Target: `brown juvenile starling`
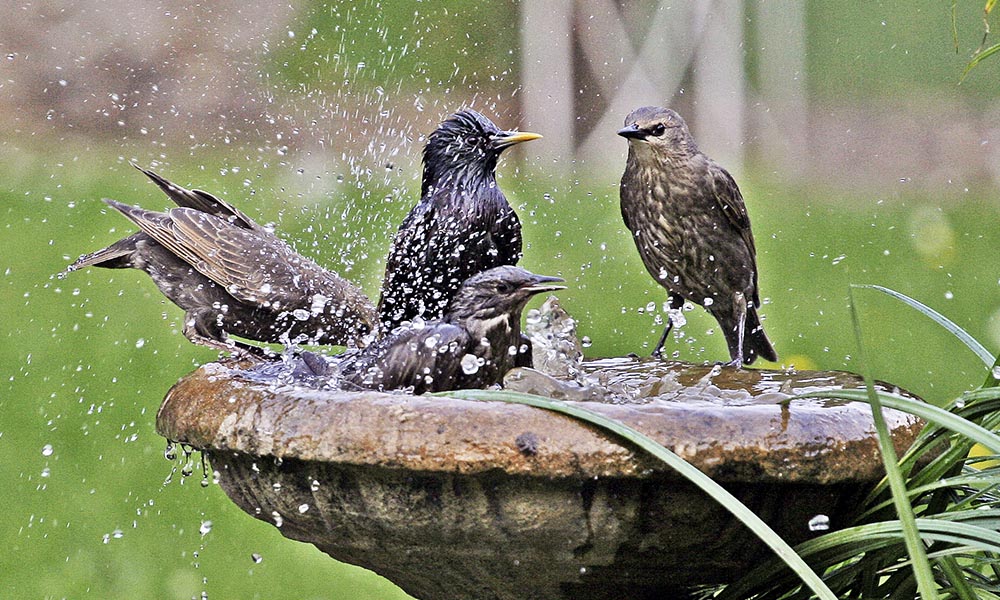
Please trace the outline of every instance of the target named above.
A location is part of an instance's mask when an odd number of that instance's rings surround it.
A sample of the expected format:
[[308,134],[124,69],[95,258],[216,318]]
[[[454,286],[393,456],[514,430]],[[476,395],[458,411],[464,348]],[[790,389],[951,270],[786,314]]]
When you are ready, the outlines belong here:
[[498,186],[495,171],[499,157],[504,150],[516,144],[542,137],[534,133],[500,130],[486,117],[471,109],[464,109],[449,117],[430,135],[424,148],[421,198],[399,227],[388,256],[377,317],[384,335],[401,323],[418,318],[429,320],[440,319],[457,289],[469,277],[501,265],[516,265],[522,254],[521,226],[517,216]]
[[289,245],[231,205],[201,190],[186,190],[145,169],[137,168],[155,182],[179,207],[163,213],[146,210],[106,199],[106,203],[134,222],[141,230],[99,251],[79,257],[63,274],[88,266],[139,269],[149,274],[162,293],[185,312],[183,334],[192,342],[222,350],[242,349],[261,354],[261,348],[229,339],[229,334],[263,342],[291,344],[302,343],[360,346],[375,323],[375,310],[370,300],[353,284],[295,252]]
[[440,320],[416,321],[397,328],[390,334],[363,349],[346,353],[335,366],[341,387],[385,390],[412,388],[414,394],[457,389],[484,388],[501,382],[505,373],[515,366],[516,357],[523,342],[521,335],[521,314],[528,300],[536,294],[565,288],[553,282],[562,282],[560,278],[533,274],[519,267],[501,265],[471,277],[460,286]]
[[[759,356],[771,361],[777,360],[777,356],[761,325],[757,312],[760,305],[754,241],[744,201],[732,176],[698,149],[683,119],[673,110],[657,107],[641,107],[626,116],[625,127],[617,132],[629,141],[628,157],[620,188],[621,210],[626,227],[631,231],[643,262],[651,275],[669,293],[671,306],[676,310],[689,300],[704,307],[718,322],[727,342],[732,364],[739,366],[752,363]],[[669,320],[653,354],[659,356],[673,323]]]

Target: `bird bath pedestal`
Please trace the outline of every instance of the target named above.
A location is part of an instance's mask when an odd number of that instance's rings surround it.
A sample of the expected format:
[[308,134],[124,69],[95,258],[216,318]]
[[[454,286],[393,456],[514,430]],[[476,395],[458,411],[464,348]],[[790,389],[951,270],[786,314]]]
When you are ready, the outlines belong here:
[[[207,453],[224,492],[247,513],[278,526],[285,537],[312,543],[335,559],[372,569],[420,600],[677,598],[691,585],[728,582],[772,555],[744,526],[692,484],[613,435],[552,412],[514,404],[369,392],[351,393],[245,380],[233,364],[211,363],[184,378],[169,392],[156,418],[159,433]],[[819,400],[781,402],[800,392],[863,386],[853,374],[744,370],[624,358],[589,361],[584,366],[592,385],[582,405],[643,431],[727,487],[791,544],[816,535],[809,521],[824,515],[832,529],[844,526],[862,498],[883,474],[869,405]],[[910,444],[922,424],[907,414],[886,410],[899,452]],[[509,387],[553,394],[545,380],[524,372],[507,380]]]

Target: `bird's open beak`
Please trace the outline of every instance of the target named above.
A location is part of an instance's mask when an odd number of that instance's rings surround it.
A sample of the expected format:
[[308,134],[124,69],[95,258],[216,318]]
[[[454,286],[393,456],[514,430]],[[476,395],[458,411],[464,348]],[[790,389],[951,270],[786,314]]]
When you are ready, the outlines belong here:
[[565,282],[562,278],[550,276],[536,275],[532,283],[522,289],[533,294],[564,289],[568,286],[560,285],[554,285],[555,282]]
[[618,130],[617,134],[623,137],[630,139],[645,140],[647,136],[647,133],[639,128],[636,124],[632,124]]
[[495,148],[499,150],[524,142],[542,138],[543,136],[539,134],[530,132],[507,131],[497,134],[492,138],[492,142]]

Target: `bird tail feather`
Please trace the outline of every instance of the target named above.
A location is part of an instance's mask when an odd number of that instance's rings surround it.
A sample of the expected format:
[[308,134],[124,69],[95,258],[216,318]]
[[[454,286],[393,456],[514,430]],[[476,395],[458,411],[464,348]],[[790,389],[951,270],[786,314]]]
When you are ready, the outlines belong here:
[[772,362],[778,361],[778,356],[764,330],[755,306],[748,306],[745,324],[743,346],[744,362],[750,365],[758,356]]
[[57,276],[61,279],[69,273],[86,267],[95,266],[105,268],[130,268],[132,264],[131,259],[135,249],[135,234],[118,241],[103,249],[81,256]]

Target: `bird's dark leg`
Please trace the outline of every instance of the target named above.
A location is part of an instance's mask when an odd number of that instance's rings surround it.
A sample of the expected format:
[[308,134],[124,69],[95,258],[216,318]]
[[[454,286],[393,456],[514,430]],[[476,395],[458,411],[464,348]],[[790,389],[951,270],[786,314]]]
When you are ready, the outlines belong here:
[[662,350],[666,340],[673,326],[673,321],[668,316],[668,322],[664,329],[663,333],[659,340],[658,344],[652,353],[652,357],[657,358],[662,358]]
[[739,292],[735,292],[733,297],[735,309],[736,331],[737,337],[736,352],[729,365],[741,369],[744,363],[743,351],[747,313],[747,303],[743,293]]
[[207,311],[201,310],[185,312],[183,334],[188,340],[195,344],[209,347],[220,351],[231,352],[235,354],[242,354],[256,358],[268,358],[268,353],[266,349],[226,338],[225,332],[216,326],[216,311],[212,310]]
[[[653,358],[662,358],[662,350],[668,336],[673,327],[674,323],[672,316],[668,313],[668,322],[661,337],[656,347],[652,353]],[[669,298],[670,306],[671,310],[679,310],[684,304],[684,298],[676,295],[670,295]]]

